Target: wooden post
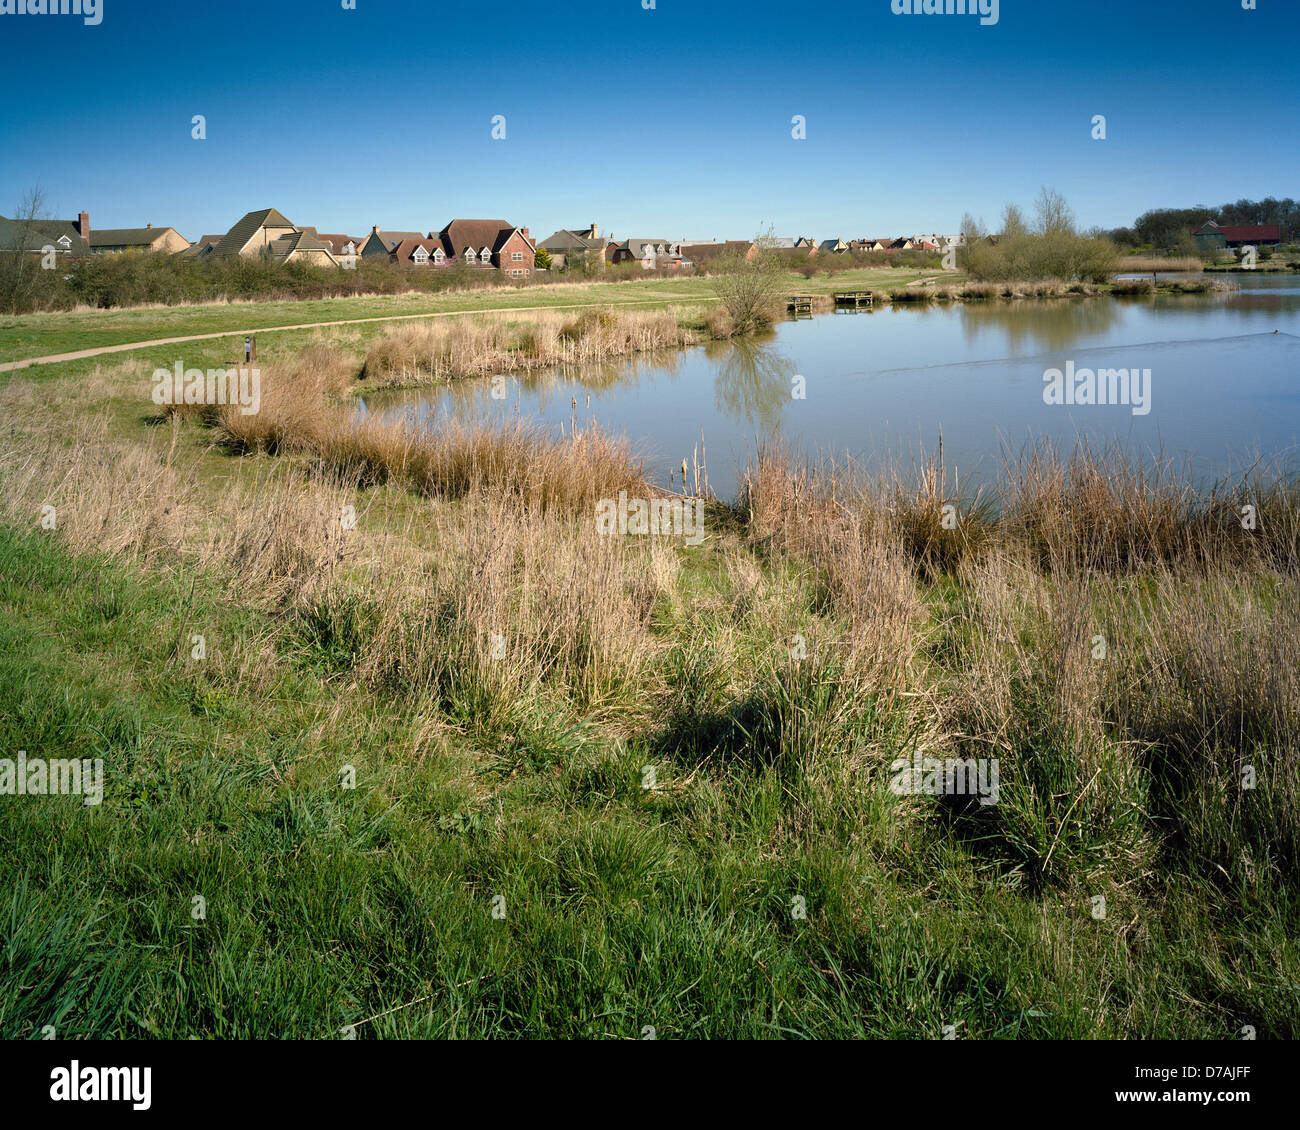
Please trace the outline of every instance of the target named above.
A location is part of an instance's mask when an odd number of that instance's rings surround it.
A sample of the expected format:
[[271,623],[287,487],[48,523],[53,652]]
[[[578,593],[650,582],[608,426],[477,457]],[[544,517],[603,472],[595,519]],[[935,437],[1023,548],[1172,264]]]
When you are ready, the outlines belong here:
[[245,356],[246,363],[256,360],[256,345],[255,336],[245,336],[244,342]]

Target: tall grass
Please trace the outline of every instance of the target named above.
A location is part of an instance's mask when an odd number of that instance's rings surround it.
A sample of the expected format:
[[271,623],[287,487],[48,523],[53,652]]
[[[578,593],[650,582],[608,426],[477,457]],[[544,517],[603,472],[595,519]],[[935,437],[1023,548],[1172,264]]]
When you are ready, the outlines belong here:
[[458,498],[478,489],[506,493],[529,510],[559,509],[569,514],[590,513],[597,501],[627,489],[634,497],[649,497],[652,492],[626,439],[608,435],[594,425],[575,428],[563,437],[546,435],[540,426],[517,419],[503,425],[485,420],[457,420],[424,425],[402,419],[358,418],[351,404],[334,395],[347,383],[338,367],[314,365],[309,358],[292,367],[262,371],[262,404],[258,414],[244,415],[236,405],[218,411],[217,430],[233,451],[303,454],[331,472],[362,484],[393,483],[426,494]]
[[701,336],[688,325],[688,319],[702,319],[702,313],[675,307],[656,311],[590,310],[575,317],[563,311],[531,313],[524,323],[505,316],[491,315],[413,323],[390,330],[371,346],[366,358],[364,374],[368,382],[383,385],[411,383],[424,379],[451,380],[555,366],[595,364],[649,350],[680,347],[698,340]]

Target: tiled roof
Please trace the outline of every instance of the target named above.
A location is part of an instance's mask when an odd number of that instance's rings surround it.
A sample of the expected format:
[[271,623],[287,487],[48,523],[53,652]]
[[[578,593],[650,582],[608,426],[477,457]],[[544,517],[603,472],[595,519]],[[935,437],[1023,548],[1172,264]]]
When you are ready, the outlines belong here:
[[171,228],[165,227],[147,227],[134,229],[91,229],[89,242],[91,247],[148,246]]
[[222,257],[239,254],[260,228],[267,227],[293,227],[292,223],[274,208],[269,208],[245,214],[230,230],[215,249],[214,253]]

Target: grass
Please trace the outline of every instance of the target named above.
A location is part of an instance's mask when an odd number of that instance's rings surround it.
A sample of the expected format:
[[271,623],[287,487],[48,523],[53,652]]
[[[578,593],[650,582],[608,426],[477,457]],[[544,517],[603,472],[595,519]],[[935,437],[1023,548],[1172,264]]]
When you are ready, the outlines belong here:
[[[214,333],[241,335],[250,330],[354,319],[435,315],[506,309],[544,309],[560,306],[590,306],[628,304],[671,305],[713,302],[717,297],[705,276],[564,283],[533,287],[507,287],[459,291],[295,301],[213,303],[114,310],[83,310],[0,317],[0,360],[13,360],[162,338]],[[837,289],[904,284],[927,273],[907,268],[871,268],[809,278],[790,273],[790,293],[829,293]]]
[[[1032,451],[1006,468],[999,489],[971,494],[941,458],[876,475],[759,452],[736,504],[708,503],[705,542],[599,535],[590,520],[591,499],[642,485],[636,455],[611,437],[355,422],[346,402],[356,371],[333,350],[314,345],[267,368],[263,422],[214,413],[165,418],[118,404],[122,374],[10,379],[0,387],[5,459],[0,464],[0,756],[103,757],[108,787],[98,808],[69,797],[1,797],[0,1035],[133,1038],[568,1037],[936,1038],[951,1024],[963,1038],[1231,1038],[1249,1023],[1263,1039],[1300,1035],[1299,862],[1300,621],[1295,476],[1279,469],[1201,492],[1172,466],[1144,470],[1113,453]],[[890,792],[891,762],[914,756],[999,758],[999,804]],[[1257,507],[1253,532],[1237,520],[1244,502]]]

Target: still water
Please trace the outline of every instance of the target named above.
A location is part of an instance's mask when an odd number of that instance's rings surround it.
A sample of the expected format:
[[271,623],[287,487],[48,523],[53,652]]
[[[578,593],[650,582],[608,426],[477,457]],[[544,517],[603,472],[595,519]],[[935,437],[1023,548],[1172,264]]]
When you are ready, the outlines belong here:
[[[785,321],[763,340],[718,343],[586,369],[509,378],[507,398],[494,401],[488,380],[366,396],[365,409],[386,415],[401,413],[432,422],[447,416],[515,416],[537,421],[553,433],[590,422],[629,436],[655,480],[667,484],[670,470],[703,446],[711,488],[724,499],[735,496],[739,472],[758,443],[776,436],[807,455],[851,456],[871,466],[932,454],[942,433],[944,461],[970,482],[995,478],[1004,458],[1045,439],[1068,451],[1081,439],[1100,449],[1116,444],[1141,457],[1163,456],[1188,463],[1201,478],[1238,470],[1256,460],[1291,463],[1300,437],[1300,276],[1238,276],[1239,292],[1223,295],[1072,299],[893,307]],[[1045,373],[1056,369],[1085,385],[1087,372],[1113,368],[1142,372],[1126,403],[1045,403]]]

